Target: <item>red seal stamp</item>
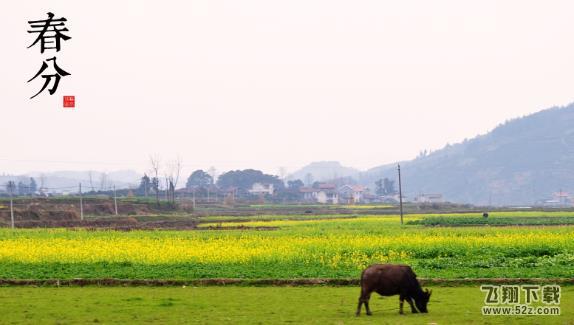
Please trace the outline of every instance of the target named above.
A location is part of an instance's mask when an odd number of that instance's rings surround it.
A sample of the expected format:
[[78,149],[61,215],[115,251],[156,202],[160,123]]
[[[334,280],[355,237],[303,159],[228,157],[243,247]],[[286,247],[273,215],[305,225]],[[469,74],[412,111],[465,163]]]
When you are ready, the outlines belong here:
[[63,96],[63,107],[66,108],[74,108],[75,106],[75,96]]

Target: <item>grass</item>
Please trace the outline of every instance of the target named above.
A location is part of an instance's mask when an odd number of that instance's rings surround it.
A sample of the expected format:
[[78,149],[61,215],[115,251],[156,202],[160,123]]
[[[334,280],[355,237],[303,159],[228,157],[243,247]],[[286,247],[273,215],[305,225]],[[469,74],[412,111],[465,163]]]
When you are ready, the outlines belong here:
[[488,225],[497,226],[510,226],[514,225],[519,226],[558,225],[574,225],[574,217],[570,216],[556,216],[536,217],[532,216],[526,217],[490,217],[486,218],[480,217],[474,217],[460,216],[458,217],[428,217],[418,220],[411,220],[406,224],[413,225],[436,226],[446,226],[450,227],[463,226]]
[[371,299],[372,316],[354,316],[359,292],[359,287],[233,287],[59,287],[0,287],[0,305],[3,311],[1,322],[5,324],[32,324],[143,323],[176,324],[192,323],[197,324],[263,324],[280,323],[315,324],[459,324],[560,324],[571,323],[574,319],[574,287],[562,287],[561,316],[481,316],[484,294],[478,287],[459,287],[455,288],[441,287],[433,288],[428,314],[411,314],[406,303],[404,315],[398,315],[398,296],[380,298],[375,293]]
[[238,223],[242,223],[258,221],[266,221],[289,220],[313,220],[336,219],[356,218],[359,216],[355,214],[327,214],[323,215],[311,214],[295,214],[291,215],[275,214],[260,214],[262,215],[248,216],[209,216],[198,218],[199,222],[208,226],[214,226],[220,223],[229,222]]
[[382,209],[397,208],[397,205],[381,204],[358,204],[354,205],[348,204],[337,205],[329,204],[253,204],[248,207],[257,208],[280,209],[305,208],[310,208],[333,209]]
[[[197,218],[202,224],[213,225],[220,222],[235,222],[231,225],[252,225],[251,222],[263,221],[298,220],[313,220],[347,218],[393,218],[398,221],[398,214],[376,214],[370,215],[348,214],[294,214],[290,215],[284,214],[262,214],[251,216],[209,216]],[[489,213],[489,219],[502,218],[557,218],[561,217],[566,218],[574,218],[574,211],[497,211]],[[424,213],[426,214],[414,213],[406,214],[405,219],[412,222],[420,219],[439,218],[449,219],[454,218],[483,219],[482,212],[469,212],[467,213]]]

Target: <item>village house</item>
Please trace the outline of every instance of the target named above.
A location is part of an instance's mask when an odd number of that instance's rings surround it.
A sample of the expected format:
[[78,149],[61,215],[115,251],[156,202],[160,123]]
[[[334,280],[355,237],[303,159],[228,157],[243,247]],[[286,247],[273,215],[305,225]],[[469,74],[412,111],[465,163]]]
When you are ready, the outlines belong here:
[[[398,192],[397,194],[383,195],[379,197],[379,202],[384,203],[391,204],[395,204],[399,203],[400,200]],[[403,195],[403,202],[406,202],[406,197],[407,196]]]
[[341,201],[350,204],[366,203],[368,196],[368,189],[361,185],[345,185],[340,187],[338,191]]
[[251,188],[251,189],[248,190],[249,193],[255,195],[273,195],[274,193],[274,188],[273,184],[254,183]]
[[309,202],[313,202],[325,204],[339,204],[339,196],[335,184],[322,183],[315,187],[301,187],[299,192],[303,193],[303,197],[304,201]]
[[552,198],[552,199],[547,200],[543,201],[542,205],[549,207],[569,207],[573,205],[574,201],[570,195],[570,194],[561,190],[558,192],[553,193]]

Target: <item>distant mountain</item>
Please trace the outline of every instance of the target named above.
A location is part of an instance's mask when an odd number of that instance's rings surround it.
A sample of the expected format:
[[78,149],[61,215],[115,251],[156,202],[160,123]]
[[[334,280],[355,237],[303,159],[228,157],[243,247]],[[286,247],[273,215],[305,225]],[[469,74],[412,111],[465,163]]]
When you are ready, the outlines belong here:
[[342,166],[339,162],[335,161],[322,161],[320,162],[313,162],[309,164],[297,171],[290,175],[289,178],[294,179],[299,179],[305,182],[307,181],[307,176],[308,174],[312,175],[312,181],[320,181],[331,180],[336,178],[347,177],[356,177],[360,171],[356,169],[349,167]]
[[[499,126],[486,135],[482,135],[455,145],[449,145],[426,156],[401,163],[403,189],[406,195],[411,197],[420,193],[442,193],[446,199],[453,202],[502,205],[531,204],[540,199],[547,198],[559,190],[574,192],[574,103],[566,107],[548,109],[528,116],[511,120]],[[372,186],[376,179],[383,177],[396,178],[396,164],[374,167],[363,174],[363,182]]]
[[10,176],[0,176],[0,184],[4,184],[11,180],[17,182],[21,181],[28,185],[30,176],[34,178],[39,189],[43,185],[50,192],[76,192],[80,182],[84,191],[99,190],[108,190],[114,185],[117,189],[130,188],[137,186],[142,175],[132,170],[122,170],[104,173],[95,171],[65,171],[47,172],[43,173],[37,172],[22,175]]

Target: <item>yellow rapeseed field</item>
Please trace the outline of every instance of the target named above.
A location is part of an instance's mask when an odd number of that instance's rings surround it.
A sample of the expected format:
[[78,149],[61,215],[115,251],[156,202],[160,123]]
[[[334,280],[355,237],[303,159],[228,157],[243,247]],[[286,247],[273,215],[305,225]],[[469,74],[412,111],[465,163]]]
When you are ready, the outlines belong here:
[[[427,251],[438,250],[446,255],[487,249],[518,250],[541,247],[571,247],[572,233],[515,232],[495,233],[489,235],[439,232],[423,232],[408,234],[388,235],[370,234],[319,234],[302,236],[288,235],[271,236],[258,233],[245,233],[230,235],[220,233],[216,236],[178,236],[177,232],[165,233],[164,236],[148,237],[144,231],[139,235],[123,236],[119,233],[112,233],[108,236],[93,236],[90,232],[76,231],[73,236],[22,236],[15,238],[4,237],[0,241],[0,261],[31,263],[71,262],[76,263],[111,262],[129,262],[145,264],[167,264],[189,262],[209,264],[214,263],[250,263],[254,261],[306,261],[317,260],[332,267],[340,265],[355,265],[360,268],[371,262],[404,261],[410,258],[423,257]],[[292,221],[278,221],[273,224],[288,224]]]
[[[396,217],[363,217],[358,218],[323,220],[283,220],[230,223],[225,225],[272,226],[281,228],[274,230],[135,231],[127,232],[52,229],[32,230],[0,230],[0,278],[20,267],[24,270],[34,269],[31,276],[56,276],[62,272],[67,276],[75,276],[74,265],[82,272],[93,272],[100,276],[112,276],[112,268],[119,277],[131,277],[138,268],[123,272],[123,267],[140,266],[153,276],[163,276],[178,273],[180,277],[247,276],[350,276],[373,263],[407,263],[415,266],[426,275],[491,276],[495,267],[501,275],[514,272],[515,276],[531,273],[537,276],[573,276],[570,266],[574,261],[574,226],[532,227],[493,227],[431,228],[419,226],[400,226]],[[88,265],[101,265],[96,270]],[[44,272],[44,266],[48,266],[49,272]]]

